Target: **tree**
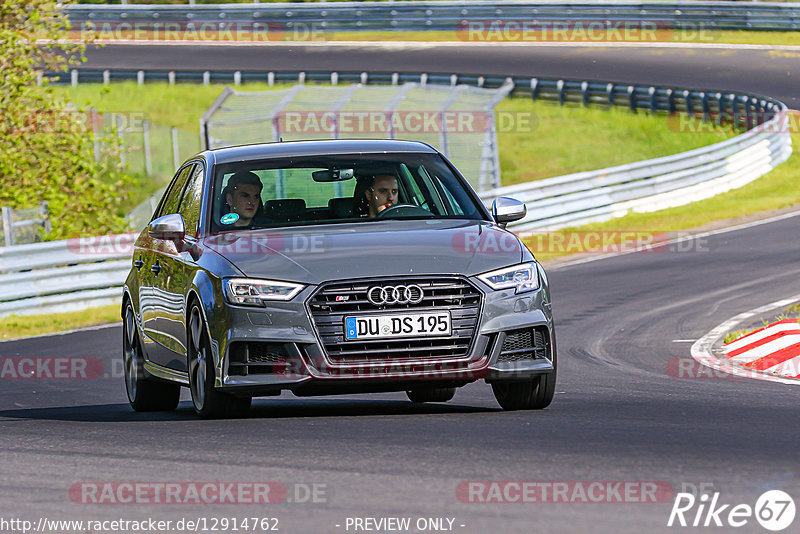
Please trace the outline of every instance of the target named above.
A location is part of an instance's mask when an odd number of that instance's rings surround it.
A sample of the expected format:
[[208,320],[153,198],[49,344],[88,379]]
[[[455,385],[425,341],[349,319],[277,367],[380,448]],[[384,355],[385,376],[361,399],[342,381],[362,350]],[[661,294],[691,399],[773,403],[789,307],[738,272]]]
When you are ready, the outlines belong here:
[[123,184],[127,179],[113,158],[95,158],[94,136],[90,115],[72,107],[53,92],[42,72],[63,70],[84,59],[85,43],[67,43],[69,25],[65,13],[54,0],[1,0],[0,5],[0,125],[0,205],[22,208],[32,207],[47,200],[53,225],[47,239],[59,239],[84,234],[95,235],[126,230],[126,225],[118,207]]

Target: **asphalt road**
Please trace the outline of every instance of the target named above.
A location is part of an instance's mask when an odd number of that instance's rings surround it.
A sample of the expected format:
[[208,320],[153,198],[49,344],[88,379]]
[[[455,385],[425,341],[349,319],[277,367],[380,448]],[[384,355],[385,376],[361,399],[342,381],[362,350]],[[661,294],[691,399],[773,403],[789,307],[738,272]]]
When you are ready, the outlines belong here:
[[487,75],[557,77],[614,81],[624,83],[645,83],[713,90],[742,90],[779,98],[791,108],[797,108],[797,80],[800,75],[800,51],[747,49],[742,50],[722,49],[601,47],[593,46],[585,47],[505,45],[498,43],[483,45],[454,43],[443,47],[410,43],[399,46],[367,44],[343,45],[317,43],[311,46],[297,45],[224,46],[110,45],[88,50],[86,68],[218,70],[260,70],[267,71],[296,70],[453,73]]
[[[345,527],[347,517],[453,517],[453,531],[468,533],[592,532],[633,533],[697,529],[666,528],[674,495],[654,504],[628,503],[489,504],[460,502],[456,490],[463,481],[665,481],[676,491],[706,485],[720,492],[720,503],[753,505],[764,490],[781,489],[800,499],[798,388],[756,380],[675,378],[676,362],[688,359],[691,342],[734,314],[799,292],[800,264],[795,242],[800,219],[794,218],[712,236],[658,252],[631,254],[553,269],[550,273],[559,346],[559,380],[554,404],[541,412],[501,412],[485,383],[469,384],[446,405],[414,406],[398,394],[299,399],[288,396],[256,400],[248,419],[225,421],[196,420],[187,401],[173,414],[135,414],[128,407],[119,370],[120,327],[0,344],[0,358],[78,356],[101,359],[105,376],[91,380],[0,380],[0,518],[111,519],[226,517],[277,517],[281,533],[353,533]],[[326,495],[315,503],[290,502],[270,505],[97,505],[74,503],[68,491],[73,484],[88,481],[276,481],[294,491],[295,484],[322,484]],[[589,57],[562,49],[566,57],[548,66],[541,53],[530,59],[514,51],[499,64],[502,51],[488,50],[471,60],[460,50],[384,56],[368,50],[328,58],[346,67],[372,58],[386,68],[422,69],[425,54],[434,54],[449,69],[515,74],[564,75],[592,62]],[[674,72],[690,84],[757,90],[787,101],[798,93],[780,67],[787,59],[728,58],[728,68],[739,62],[738,75],[717,64],[728,56],[704,53]],[[644,65],[662,56],[636,52],[618,67],[596,68],[596,77],[622,80],[641,68],[641,81],[669,81],[666,64],[681,65],[678,59]],[[291,51],[294,59],[266,56],[272,69],[282,61],[313,69],[318,52]],[[138,59],[142,68],[168,64],[170,58],[150,49]],[[212,52],[197,51],[181,60],[216,67]],[[243,67],[258,54],[229,53],[229,67]],[[126,68],[136,61],[128,48],[118,59]],[[739,532],[765,532],[752,518]],[[108,61],[91,52],[92,67]],[[596,61],[614,63],[608,55]]]

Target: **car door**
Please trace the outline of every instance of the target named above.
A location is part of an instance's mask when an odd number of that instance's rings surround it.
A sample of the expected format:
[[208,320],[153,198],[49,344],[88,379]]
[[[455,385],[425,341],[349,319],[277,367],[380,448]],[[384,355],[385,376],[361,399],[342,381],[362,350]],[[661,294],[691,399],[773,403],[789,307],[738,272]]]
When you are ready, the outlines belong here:
[[[188,342],[187,337],[185,297],[191,284],[196,265],[186,246],[179,250],[170,242],[172,246],[160,253],[159,258],[161,269],[158,276],[158,295],[162,300],[159,318],[159,329],[163,336],[163,349],[161,353],[162,365],[178,371],[187,371],[186,351]],[[204,169],[202,163],[198,163],[192,168],[177,209],[184,219],[186,232],[185,237],[186,245],[193,244],[197,239],[204,180]]]
[[[148,306],[143,308],[143,327],[146,335],[150,337],[154,343],[149,348],[148,356],[151,361],[162,366],[176,368],[176,355],[182,351],[182,341],[174,337],[176,321],[180,322],[184,307],[182,295],[172,293],[169,288],[171,278],[177,273],[174,260],[180,253],[174,241],[163,239],[152,239],[149,262],[145,264],[142,270],[147,269],[151,277],[149,289]],[[176,175],[157,213],[158,217],[178,212],[180,201],[187,182],[194,168],[193,162],[181,168]]]

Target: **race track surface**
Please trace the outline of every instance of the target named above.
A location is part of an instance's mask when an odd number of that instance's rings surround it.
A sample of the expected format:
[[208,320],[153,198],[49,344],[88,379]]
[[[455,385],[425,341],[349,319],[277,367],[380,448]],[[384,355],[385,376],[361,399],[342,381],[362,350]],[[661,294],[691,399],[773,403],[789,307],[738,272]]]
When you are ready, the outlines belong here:
[[[0,380],[0,517],[59,519],[222,517],[278,517],[282,533],[353,533],[345,528],[346,517],[454,517],[454,531],[468,533],[597,532],[630,533],[698,530],[666,527],[675,494],[656,503],[485,504],[461,502],[455,492],[463,481],[665,481],[675,490],[704,486],[720,492],[720,502],[752,505],[765,490],[780,489],[800,498],[798,399],[797,387],[753,380],[676,378],[675,367],[689,358],[690,343],[735,314],[799,292],[798,217],[714,235],[663,249],[554,268],[550,271],[559,349],[559,381],[553,406],[541,412],[502,412],[483,382],[463,387],[449,404],[419,406],[410,404],[402,393],[304,399],[291,397],[256,399],[251,414],[244,420],[202,421],[194,417],[185,393],[179,411],[167,414],[136,414],[128,407],[119,366],[121,327],[1,343],[0,357],[81,356],[101,359],[107,376],[91,380]],[[496,49],[375,51],[360,48],[344,53],[321,50],[211,48],[198,50],[107,47],[90,53],[89,65],[128,68],[250,68],[259,63],[270,69],[428,70],[580,77],[750,90],[774,96],[790,104],[800,94],[791,81],[796,59],[771,57],[760,51],[692,54],[645,50]],[[319,502],[263,505],[95,505],[72,502],[69,487],[84,481],[276,481],[291,489],[296,484],[325,484],[326,497]],[[753,519],[737,532],[764,532]]]

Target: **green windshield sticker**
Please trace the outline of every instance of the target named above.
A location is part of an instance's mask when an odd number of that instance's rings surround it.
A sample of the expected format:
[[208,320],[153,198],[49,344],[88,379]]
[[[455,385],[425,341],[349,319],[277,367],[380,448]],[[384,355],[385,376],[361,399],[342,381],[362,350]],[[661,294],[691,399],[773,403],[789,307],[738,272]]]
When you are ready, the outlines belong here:
[[221,217],[220,222],[222,224],[227,225],[235,223],[239,219],[239,215],[236,213],[229,213]]

